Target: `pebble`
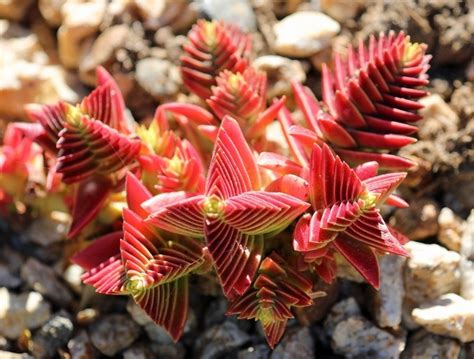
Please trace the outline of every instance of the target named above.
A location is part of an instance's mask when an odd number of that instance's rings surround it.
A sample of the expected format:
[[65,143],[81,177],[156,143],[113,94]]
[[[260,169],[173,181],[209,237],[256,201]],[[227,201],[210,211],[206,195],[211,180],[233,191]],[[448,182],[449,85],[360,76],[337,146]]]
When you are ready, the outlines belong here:
[[330,337],[334,334],[334,329],[338,323],[349,317],[359,315],[361,313],[359,305],[353,297],[349,297],[340,301],[333,306],[330,311],[325,320],[324,324],[324,328],[328,336]]
[[81,330],[78,334],[68,341],[67,346],[72,359],[91,359],[96,357],[94,354],[94,349],[90,340],[89,336],[85,330]]
[[461,240],[460,250],[462,258],[460,267],[461,275],[461,286],[460,293],[463,298],[468,299],[474,299],[474,211],[472,211],[466,222],[463,234]]
[[32,339],[32,349],[31,351],[35,358],[43,358],[45,359],[55,357],[57,354],[59,349],[66,345],[72,334],[74,328],[71,320],[67,314],[59,313],[54,316],[35,333]]
[[275,348],[271,354],[270,359],[285,359],[308,358],[315,358],[314,345],[314,341],[311,335],[308,327],[298,327],[296,328],[287,328],[287,329],[280,343]]
[[375,318],[379,326],[385,328],[385,327],[396,328],[400,325],[402,317],[402,305],[405,292],[404,288],[403,273],[405,258],[392,255],[385,255],[380,258],[381,283],[379,290],[372,290],[374,307],[374,312]]
[[230,321],[225,321],[224,323],[210,327],[198,339],[196,345],[197,349],[197,353],[199,353],[199,358],[204,359],[218,358],[231,351],[247,343],[250,339],[249,335],[241,330],[239,328],[236,324]]
[[342,23],[350,19],[354,19],[360,10],[360,9],[364,7],[365,1],[363,0],[353,0],[349,1],[333,0],[312,0],[315,2],[319,3],[320,9],[324,12],[338,21]]
[[437,334],[451,337],[459,339],[463,344],[474,340],[474,300],[466,300],[459,296],[453,293],[449,293],[442,296],[436,300],[413,310],[412,314],[415,321],[422,326],[428,331]]
[[95,85],[96,80],[95,73],[95,69],[99,66],[105,66],[107,67],[117,61],[116,56],[119,50],[124,48],[144,51],[146,48],[142,38],[136,33],[127,25],[122,24],[106,28],[94,41],[92,47],[85,57],[81,60],[79,68],[79,74],[82,81],[90,85]]
[[186,350],[182,344],[178,342],[178,343],[169,344],[165,344],[151,343],[150,347],[152,352],[155,356],[152,358],[163,358],[178,359],[182,359],[186,358]]
[[61,25],[62,20],[61,9],[66,0],[38,0],[38,6],[39,10],[42,16],[51,27],[57,27]]
[[98,322],[92,325],[90,331],[91,340],[94,346],[102,353],[109,356],[113,356],[124,349],[129,347],[138,337],[140,334],[140,328],[135,322],[126,315],[114,314],[105,316]]
[[461,218],[454,213],[450,208],[444,207],[440,212],[438,219],[439,230],[438,234],[438,238],[439,242],[445,246],[450,250],[460,252],[461,246],[461,239],[464,227],[464,223]]
[[11,273],[9,269],[6,265],[2,264],[0,264],[0,287],[6,287],[11,289],[14,288],[18,287],[21,283],[21,279],[15,275]]
[[457,131],[460,120],[458,116],[444,100],[439,94],[432,94],[423,98],[419,101],[424,107],[419,110],[419,114],[423,116],[423,120],[418,124],[419,130],[418,135],[421,140],[436,140],[442,133],[452,133]]
[[9,292],[8,288],[0,288],[0,335],[4,336],[10,339],[16,339],[20,336],[24,329],[35,329],[39,327],[49,319],[51,315],[50,305],[44,299],[42,295],[36,292],[30,292],[17,295]]
[[68,289],[57,277],[53,269],[50,267],[43,264],[30,256],[23,267],[21,273],[21,277],[25,280],[29,287],[42,294],[49,299],[62,306],[69,306],[73,299],[72,295]]
[[212,19],[220,20],[237,25],[244,31],[255,31],[257,26],[256,18],[249,0],[200,0],[197,2],[199,9]]
[[53,244],[64,241],[66,237],[69,227],[69,223],[63,221],[57,220],[50,218],[41,217],[33,221],[26,231],[25,235],[27,236],[30,241],[43,247],[47,247]]
[[3,359],[35,359],[35,358],[25,353],[23,354],[12,352],[0,350],[0,358]]
[[123,352],[123,359],[149,359],[153,358],[153,354],[151,353],[149,349],[142,345],[138,345],[140,346],[134,346],[130,348]]
[[303,83],[306,81],[306,74],[300,61],[287,58],[282,56],[274,55],[267,55],[256,58],[253,62],[253,66],[258,70],[265,72],[267,75],[268,90],[267,88],[267,99],[273,99],[274,97],[289,96],[292,94],[291,81],[295,81]]
[[463,233],[461,244],[461,255],[469,260],[474,261],[474,210],[472,210],[466,222],[466,227]]
[[440,210],[438,204],[434,201],[428,198],[422,198],[411,203],[409,208],[397,209],[394,214],[390,219],[390,224],[403,233],[411,240],[422,240],[432,236],[436,236],[438,232],[438,218]]
[[240,350],[237,354],[237,359],[265,359],[269,357],[270,353],[270,349],[267,344],[262,344],[253,346]]
[[88,46],[84,46],[90,43],[93,35],[97,32],[105,14],[106,4],[106,0],[95,0],[88,2],[82,2],[68,1],[62,6],[61,11],[63,20],[57,34],[58,40],[58,45],[59,57],[63,65],[69,69],[77,69],[82,58],[86,53]]
[[398,358],[405,346],[405,342],[403,338],[398,338],[387,332],[377,327],[371,322],[361,316],[357,315],[343,320],[335,326],[331,341],[331,345],[334,351],[347,357],[376,358],[384,359],[389,358]]
[[147,58],[139,61],[136,65],[136,70],[135,77],[139,85],[155,99],[159,101],[176,95],[179,91],[181,83],[181,78],[179,68],[168,60],[153,58]]
[[22,20],[24,16],[28,13],[29,8],[32,6],[33,2],[32,0],[2,0],[0,3],[0,18],[13,20],[18,21]]
[[433,358],[446,359],[458,359],[461,347],[458,341],[453,339],[432,334],[423,330],[418,331],[409,338],[407,344],[405,351],[401,354],[401,359],[429,359]]
[[300,11],[286,17],[282,20],[274,25],[273,29],[275,34],[275,38],[274,49],[277,54],[285,56],[301,58],[309,57],[330,46],[331,40],[340,32],[340,25],[334,20],[328,16],[316,11]]
[[423,303],[436,298],[443,294],[459,291],[460,283],[460,274],[459,267],[461,256],[457,253],[453,251],[449,251],[442,247],[436,244],[426,244],[412,241],[404,245],[410,255],[406,262],[405,273],[404,272],[406,297],[411,299],[414,303]]

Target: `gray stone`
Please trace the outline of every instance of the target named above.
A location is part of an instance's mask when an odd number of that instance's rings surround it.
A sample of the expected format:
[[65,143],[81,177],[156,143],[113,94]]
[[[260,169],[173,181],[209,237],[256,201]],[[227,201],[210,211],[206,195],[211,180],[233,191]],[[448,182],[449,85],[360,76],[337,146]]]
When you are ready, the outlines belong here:
[[226,22],[238,25],[245,31],[256,31],[256,18],[249,0],[199,0],[198,3],[201,11],[208,15],[211,19],[222,20]]
[[150,347],[152,352],[153,352],[154,356],[153,358],[159,358],[180,359],[184,359],[186,356],[186,351],[183,345],[180,343],[164,344],[152,343]]
[[309,57],[329,47],[333,38],[340,30],[340,25],[330,17],[322,13],[314,11],[300,11],[286,17],[282,20],[274,25],[273,29],[275,34],[275,38],[274,49],[277,54],[292,57]]
[[253,346],[240,350],[237,354],[237,359],[265,359],[269,357],[270,351],[270,350],[267,344],[262,344],[254,346]]
[[140,334],[140,328],[134,321],[127,316],[118,314],[114,314],[103,317],[98,323],[91,326],[90,334],[93,345],[102,353],[109,356],[113,356],[124,349],[130,346]]
[[49,303],[45,302],[41,294],[34,292],[24,293],[17,295],[9,292],[7,288],[0,288],[0,335],[4,336],[10,339],[17,339],[21,334],[24,329],[36,329],[48,320],[51,314]]
[[137,63],[135,77],[139,85],[147,92],[157,100],[162,100],[176,95],[180,89],[181,79],[178,67],[169,61],[155,58],[148,58],[141,60]]
[[458,341],[450,338],[443,337],[429,333],[424,330],[420,330],[410,337],[408,340],[406,348],[402,354],[400,359],[429,359],[433,358],[446,359],[458,359],[460,351],[460,345]]
[[46,247],[51,245],[62,241],[66,239],[66,235],[69,229],[70,224],[68,220],[67,222],[57,220],[50,218],[42,217],[33,221],[26,231],[26,235],[30,240],[32,242],[41,246]]
[[93,346],[87,333],[85,330],[81,330],[78,334],[68,341],[67,346],[72,359],[90,359],[95,358]]
[[406,263],[405,271],[404,275],[406,296],[416,303],[422,303],[436,298],[445,293],[458,292],[460,284],[460,278],[459,265],[461,257],[458,253],[447,250],[439,245],[433,244],[429,245],[412,241],[404,245],[410,255]]
[[347,357],[374,358],[386,359],[387,358],[398,358],[405,346],[405,342],[403,338],[398,338],[387,332],[379,328],[363,317],[356,315],[343,320],[336,325],[331,340],[331,345],[334,351]]
[[455,294],[451,293],[442,296],[430,303],[425,304],[418,308],[414,309],[412,313],[414,320],[428,331],[437,334],[456,338],[463,342],[467,342],[474,341],[474,300],[466,300]]
[[198,340],[196,344],[200,359],[211,359],[220,357],[226,353],[230,352],[244,344],[250,340],[248,334],[240,330],[236,324],[230,321],[226,321],[223,323],[212,327],[206,330]]
[[287,329],[281,341],[275,348],[270,357],[272,359],[285,359],[308,358],[315,358],[314,347],[314,341],[311,335],[308,327],[298,327],[296,328]]
[[53,269],[30,257],[26,262],[22,269],[21,274],[22,277],[30,287],[56,303],[65,306],[69,306],[73,299],[72,295],[69,290],[57,277]]
[[396,328],[400,325],[402,317],[402,305],[405,292],[403,278],[403,271],[405,260],[405,258],[392,255],[386,255],[380,258],[381,282],[379,290],[373,290],[374,302],[375,303],[374,310],[375,317],[380,327],[387,327]]
[[351,297],[346,299],[342,300],[334,305],[331,309],[324,323],[324,327],[327,334],[330,338],[333,334],[334,330],[338,323],[349,317],[361,314],[360,308],[354,298]]
[[6,265],[2,264],[0,264],[0,285],[1,287],[14,288],[18,287],[21,283],[21,279],[15,275],[11,273],[9,269]]
[[58,350],[65,346],[72,334],[73,330],[73,324],[70,318],[66,315],[59,313],[54,316],[35,333],[32,339],[32,353],[37,358],[51,358],[57,356]]
[[134,346],[130,348],[123,352],[123,359],[152,359],[153,355],[147,347],[140,345],[138,346]]

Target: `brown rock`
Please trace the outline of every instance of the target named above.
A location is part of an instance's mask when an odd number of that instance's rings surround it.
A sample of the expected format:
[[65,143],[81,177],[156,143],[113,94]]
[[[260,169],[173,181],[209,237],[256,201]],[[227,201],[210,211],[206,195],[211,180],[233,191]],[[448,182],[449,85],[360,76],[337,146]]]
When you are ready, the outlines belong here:
[[422,198],[411,203],[409,208],[397,209],[390,220],[390,224],[407,236],[410,240],[421,240],[436,235],[438,232],[438,224],[439,206],[436,202],[428,198]]
[[449,249],[454,251],[459,252],[461,248],[461,239],[465,224],[460,217],[455,214],[450,208],[444,207],[440,212],[438,219],[439,230],[438,237],[439,242],[441,243]]
[[80,62],[92,40],[93,35],[98,31],[100,24],[103,20],[106,8],[106,2],[103,0],[95,0],[93,1],[84,3],[80,2],[67,1],[61,8],[63,18],[63,22],[58,31],[58,37],[59,57],[64,66],[69,69],[75,69],[79,66]]
[[33,2],[32,0],[0,0],[0,18],[3,18],[11,20],[18,21],[22,20],[31,6],[32,6]]
[[59,27],[62,22],[62,16],[61,9],[63,5],[67,0],[39,0],[38,5],[39,10],[41,14],[48,24],[52,27]]

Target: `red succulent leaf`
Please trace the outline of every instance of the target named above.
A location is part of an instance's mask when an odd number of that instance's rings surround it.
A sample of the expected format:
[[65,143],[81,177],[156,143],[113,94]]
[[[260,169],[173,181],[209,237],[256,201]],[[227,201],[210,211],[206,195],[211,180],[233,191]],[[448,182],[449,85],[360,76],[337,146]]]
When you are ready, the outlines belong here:
[[401,183],[405,178],[407,174],[404,172],[399,173],[389,173],[369,178],[363,181],[367,188],[370,192],[378,194],[377,203],[384,203],[391,194]]
[[112,189],[112,182],[108,177],[100,176],[93,176],[80,183],[76,189],[74,199],[72,213],[72,222],[67,237],[72,238],[78,235],[82,229],[90,223],[99,213]]
[[377,256],[375,254],[373,249],[366,245],[350,238],[348,238],[343,235],[339,235],[334,242],[334,246],[340,254],[342,254],[349,263],[374,287],[378,289],[380,285],[380,274]]
[[345,163],[338,157],[334,156],[327,145],[320,146],[314,145],[311,158],[309,182],[311,201],[314,209],[318,209],[325,208],[341,201],[354,201],[360,196],[364,189],[362,183],[355,172]]
[[104,124],[102,122],[90,119],[86,116],[70,114],[64,128],[59,134],[60,138],[56,146],[59,149],[57,161],[57,172],[63,174],[63,181],[68,184],[81,181],[95,174],[107,175],[123,168],[136,158],[140,150],[141,142],[137,139],[131,139]]
[[226,70],[222,71],[216,79],[217,86],[212,87],[212,96],[206,101],[218,118],[222,120],[226,115],[230,115],[236,119],[243,125],[255,119],[259,113],[264,110],[266,102],[266,77],[265,73],[257,71],[250,67],[241,73],[236,73]]
[[124,134],[129,134],[130,132],[125,121],[125,106],[123,98],[119,88],[112,76],[102,67],[98,67],[96,72],[98,87],[83,99],[80,105],[81,110],[91,118],[98,120]]
[[[384,169],[408,168],[414,165],[411,161],[376,151],[398,149],[417,140],[408,136],[416,132],[416,128],[409,123],[418,121],[422,118],[415,112],[423,107],[416,100],[427,93],[416,88],[427,84],[426,73],[430,56],[425,55],[426,46],[410,43],[409,38],[401,32],[397,35],[392,32],[387,36],[381,34],[379,38],[371,37],[368,49],[361,41],[357,49],[349,47],[346,60],[335,54],[332,73],[324,64],[322,71],[322,87],[323,99],[329,110],[329,115],[322,112],[315,97],[307,87],[294,83],[293,88],[296,101],[303,113],[309,128],[314,131],[316,136],[326,140],[337,147],[336,152],[352,164],[359,164],[365,161],[377,160]],[[345,148],[352,150],[341,150]]]
[[268,125],[275,120],[279,112],[283,107],[286,100],[284,96],[279,99],[275,99],[270,107],[268,107],[265,111],[261,112],[246,131],[246,137],[253,139],[263,136]]
[[302,167],[297,163],[289,159],[285,156],[275,153],[267,152],[263,152],[259,154],[257,162],[259,166],[273,171],[279,174],[289,174],[298,175],[302,172]]
[[288,174],[280,177],[275,180],[266,186],[265,189],[266,192],[280,192],[285,193],[302,200],[306,201],[308,197],[309,191],[309,186],[306,180],[298,176],[290,174]]
[[192,193],[203,193],[205,180],[203,173],[204,172],[200,156],[191,144],[191,143],[185,140],[181,141],[178,138],[176,141],[174,154],[169,158],[152,154],[140,156],[139,159],[142,169],[142,178],[149,188],[153,188],[156,192],[161,193],[177,191],[184,191]]
[[25,132],[30,135],[30,137],[46,149],[50,150],[53,153],[57,153],[56,144],[59,138],[59,133],[64,127],[66,121],[67,107],[68,106],[61,102],[51,105],[47,105],[31,104],[26,106],[25,109],[27,116],[33,121],[39,124],[44,130],[44,136],[41,132],[32,129],[33,125],[29,129],[25,127]]
[[88,246],[84,249],[74,254],[71,261],[88,271],[107,261],[108,259],[117,255],[120,253],[120,240],[123,236],[123,231],[116,231],[96,239]]
[[127,280],[125,271],[120,255],[116,255],[106,260],[97,266],[91,269],[83,275],[81,278],[85,284],[93,286],[97,293],[113,295],[124,294],[126,293],[126,282]]
[[[225,117],[220,127],[213,153],[206,184],[205,194],[187,198],[185,194],[170,196],[159,195],[144,203],[144,208],[152,214],[147,218],[148,222],[162,229],[176,233],[194,236],[204,235],[212,259],[225,294],[230,298],[243,294],[249,287],[258,268],[263,250],[263,234],[282,230],[308,207],[307,203],[283,193],[269,192],[257,192],[261,186],[259,173],[256,162],[237,122],[229,117]],[[260,222],[242,220],[251,212]]]
[[225,208],[223,212],[223,221],[242,232],[248,234],[254,234],[274,232],[282,228],[286,228],[290,223],[311,205],[295,197],[283,193],[255,191],[253,192],[246,192],[228,199],[225,203]]
[[168,331],[175,342],[177,342],[181,336],[187,319],[189,291],[188,278],[184,277],[174,281],[133,293],[133,298],[137,303],[156,323],[164,328]]
[[204,231],[205,219],[203,215],[202,203],[205,201],[205,196],[201,195],[188,198],[184,191],[176,193],[166,193],[158,195],[143,204],[143,207],[151,214],[146,221],[157,227],[170,232],[182,235],[200,238],[204,236]]
[[[339,252],[374,286],[379,286],[378,267],[374,249],[399,255],[407,255],[398,238],[389,230],[376,206],[382,204],[405,177],[405,173],[393,173],[376,176],[377,164],[371,163],[361,166],[354,170],[334,155],[326,144],[321,148],[315,144],[311,157],[309,175],[309,192],[314,211],[313,215],[305,215],[298,222],[294,232],[293,247],[295,251],[302,252],[304,261],[309,263],[314,262],[314,270],[322,275],[325,280],[331,280],[334,276],[334,262],[327,248],[334,248]],[[364,181],[359,178],[358,173],[363,177]]]
[[181,58],[181,68],[183,81],[188,88],[201,98],[206,99],[211,96],[211,87],[215,85],[217,76],[224,70],[229,70],[233,72],[242,72],[247,66],[247,62],[246,58],[251,50],[251,39],[249,35],[242,33],[237,26],[214,21],[211,22],[200,20],[193,27],[188,35],[188,43],[183,46],[186,55]]
[[392,170],[405,170],[416,165],[413,161],[396,155],[385,153],[366,152],[344,149],[336,149],[335,152],[345,161],[352,164],[359,164],[367,162],[377,161],[381,168],[386,168]]
[[126,176],[126,181],[125,185],[126,191],[128,208],[142,218],[147,218],[148,212],[143,209],[141,205],[153,196],[148,190],[132,172],[128,172]]
[[283,106],[279,113],[277,118],[280,123],[281,128],[285,138],[289,146],[290,151],[292,155],[296,160],[299,164],[306,167],[309,163],[307,155],[302,144],[291,135],[290,130],[295,124],[295,122],[291,115],[290,111],[284,106]]
[[250,291],[243,296],[234,300],[227,311],[227,315],[239,314],[239,319],[252,319],[259,320],[264,331],[268,344],[272,349],[278,343],[284,332],[288,319],[293,318],[291,307],[301,307],[310,305],[312,300],[309,294],[312,288],[312,283],[293,269],[279,256],[273,252],[271,255],[263,260],[261,264],[256,278]]
[[229,117],[225,117],[223,121],[216,141],[210,166],[206,186],[206,194],[209,196],[216,195],[220,198],[225,199],[252,190],[260,190],[261,186],[260,174],[254,157],[247,143],[237,122]]
[[206,223],[205,230],[206,240],[208,248],[225,295],[230,299],[235,298],[245,293],[252,282],[259,265],[261,257],[263,253],[263,235],[249,235],[241,232],[224,222],[216,220],[211,220]]

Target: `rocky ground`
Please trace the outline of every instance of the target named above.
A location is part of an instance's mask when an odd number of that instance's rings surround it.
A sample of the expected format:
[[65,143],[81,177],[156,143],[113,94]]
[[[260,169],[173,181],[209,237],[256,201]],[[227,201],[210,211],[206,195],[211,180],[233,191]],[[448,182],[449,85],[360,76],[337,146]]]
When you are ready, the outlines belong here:
[[157,104],[189,97],[181,82],[178,66],[185,35],[198,16],[235,21],[254,35],[254,64],[269,75],[269,96],[291,95],[288,79],[304,80],[318,95],[321,63],[329,59],[333,50],[342,51],[347,43],[380,31],[405,30],[415,41],[426,42],[433,57],[431,95],[422,100],[425,104],[418,142],[403,149],[402,153],[418,162],[418,168],[410,173],[400,193],[412,204],[408,209],[384,211],[387,220],[413,240],[407,247],[411,255],[408,259],[386,256],[381,260],[382,283],[380,291],[371,290],[350,267],[341,266],[338,281],[331,286],[320,284],[327,294],[312,307],[298,312],[281,343],[270,353],[259,327],[253,323],[225,317],[226,303],[210,280],[195,278],[192,285],[191,310],[184,337],[176,345],[132,303],[125,299],[100,296],[80,283],[81,268],[68,264],[67,256],[75,247],[63,237],[67,229],[61,221],[18,219],[0,222],[0,358],[66,358],[81,359],[107,357],[139,358],[234,358],[245,359],[270,358],[474,358],[474,80],[474,3],[470,1],[447,0],[365,1],[240,0],[148,1],[0,0],[0,92],[0,124],[24,118],[23,105],[31,102],[78,101],[94,83],[94,68],[104,65],[118,81],[131,113],[139,121],[151,117]]

